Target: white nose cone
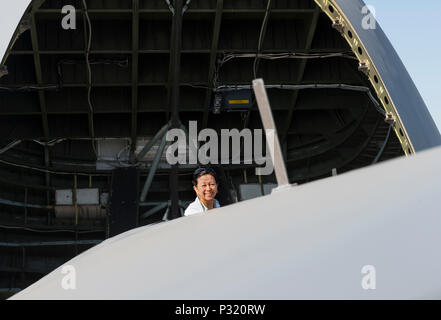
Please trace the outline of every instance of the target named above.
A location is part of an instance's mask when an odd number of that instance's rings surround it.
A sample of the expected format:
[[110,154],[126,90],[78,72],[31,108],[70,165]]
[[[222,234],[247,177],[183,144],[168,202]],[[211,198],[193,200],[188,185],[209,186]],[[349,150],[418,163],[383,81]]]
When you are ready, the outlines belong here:
[[14,296],[13,299],[304,299],[398,299],[441,298],[441,254],[439,248],[441,241],[441,216],[439,206],[441,183],[441,147],[407,158],[403,158],[301,186],[288,188],[270,195],[164,223],[139,228],[109,239],[70,261],[33,285]]

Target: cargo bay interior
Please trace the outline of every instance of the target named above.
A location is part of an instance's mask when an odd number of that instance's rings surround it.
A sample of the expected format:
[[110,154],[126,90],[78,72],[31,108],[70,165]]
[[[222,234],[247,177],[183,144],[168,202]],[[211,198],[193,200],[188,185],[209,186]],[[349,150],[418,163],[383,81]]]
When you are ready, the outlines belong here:
[[[165,128],[184,126],[188,130],[189,121],[197,121],[198,129],[258,129],[263,126],[249,86],[254,78],[264,79],[291,183],[303,184],[404,155],[401,144],[385,117],[377,96],[355,54],[332,22],[312,0],[194,0],[190,1],[140,0],[32,1],[22,20],[5,58],[0,85],[0,292],[5,297],[26,287],[73,257],[110,236],[131,228],[181,217],[183,208],[194,198],[191,182],[192,173],[198,164],[170,166],[165,159],[163,135]],[[226,205],[270,192],[275,182],[274,176],[255,176],[255,164],[214,164],[220,180],[220,203]],[[64,29],[61,22],[66,15],[61,9],[67,4],[75,7],[75,29]],[[250,101],[242,105],[228,105],[229,95],[247,95]],[[177,18],[172,12],[185,11]]]

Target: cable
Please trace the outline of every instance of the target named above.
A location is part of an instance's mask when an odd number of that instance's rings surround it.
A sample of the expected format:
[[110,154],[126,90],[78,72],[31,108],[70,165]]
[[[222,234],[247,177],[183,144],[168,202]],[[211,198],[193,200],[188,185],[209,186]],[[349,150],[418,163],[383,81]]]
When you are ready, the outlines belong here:
[[[89,64],[91,65],[102,64],[114,64],[119,66],[120,67],[124,68],[128,67],[129,62],[127,57],[126,59],[115,60],[113,59],[95,59],[89,60]],[[80,64],[86,62],[83,60],[69,60],[63,59],[58,62],[58,63],[65,64]]]
[[[338,89],[356,91],[363,92],[367,94],[369,98],[373,103],[378,112],[385,116],[386,114],[385,110],[381,108],[380,104],[375,98],[371,92],[369,87],[362,86],[358,86],[343,84],[306,84],[304,85],[265,85],[265,88],[270,89],[282,89],[293,90],[316,89]],[[213,90],[217,92],[222,91],[227,91],[243,89],[252,89],[252,85],[225,85],[217,87]]]
[[11,162],[1,159],[0,158],[0,163],[17,167],[33,170],[45,173],[57,174],[62,175],[69,175],[88,176],[86,177],[93,176],[109,176],[109,174],[99,174],[89,173],[73,172],[57,171],[45,169],[34,167],[28,165],[24,165]]
[[138,162],[133,164],[131,163],[125,163],[120,160],[121,153],[126,150],[130,148],[130,145],[127,145],[121,149],[118,153],[116,158],[121,167],[138,167],[142,164],[141,163],[139,160]]
[[[48,173],[66,175],[73,175],[96,176],[107,176],[107,174],[94,174],[60,171],[56,171],[40,168],[29,166],[31,165],[18,164],[1,159],[0,158],[0,163],[28,169]],[[123,163],[120,158],[123,151],[130,146],[126,146],[118,152],[116,160],[119,162],[120,166],[129,167],[138,167],[142,165],[142,160],[138,163],[134,164]],[[53,160],[52,163],[55,164],[60,164],[66,166],[74,166],[79,167],[81,166],[96,167],[96,164],[78,163],[59,162]],[[43,146],[51,146],[69,139],[54,139],[46,143],[36,140],[28,140],[39,144]],[[23,140],[15,140],[0,150],[0,154],[2,153],[1,151],[5,152],[21,142]],[[113,164],[114,161],[110,160],[109,161],[101,160],[101,162],[108,162],[107,164],[112,167],[117,168],[118,166]],[[89,138],[77,139],[80,140],[92,140]]]
[[43,146],[47,146],[51,147],[66,140],[67,139],[61,138],[63,139],[54,139],[48,142],[43,142],[36,140],[31,140],[34,142],[38,144]]
[[[91,47],[92,33],[92,28],[90,18],[88,14],[88,10],[86,2],[86,0],[83,0],[84,12],[85,16],[88,26],[88,31],[89,33],[86,54],[86,62],[88,74],[88,89],[87,98],[90,111],[91,123],[91,133],[93,139],[94,135],[94,129],[93,112],[93,108],[91,100],[92,80],[92,76],[91,67],[89,59],[89,55]],[[98,154],[96,149],[95,142],[96,141],[92,140],[92,145],[96,158],[98,158]]]
[[46,233],[52,233],[67,232],[83,234],[88,233],[94,233],[103,232],[106,230],[87,230],[81,231],[61,229],[53,230],[42,230],[30,228],[25,227],[13,226],[0,225],[0,228],[7,229],[12,229],[29,231],[33,232]]
[[[69,60],[63,59],[58,61],[57,68],[58,88],[61,89],[63,88],[63,74],[62,65],[65,64],[75,65],[76,64],[82,64],[86,62],[83,60]],[[103,64],[109,65],[110,64],[115,64],[120,67],[123,68],[127,68],[128,66],[128,58],[122,60],[100,59],[89,60],[90,65]]]
[[34,86],[14,87],[5,87],[1,86],[0,89],[1,91],[14,92],[24,92],[43,91],[55,91],[59,89],[59,87],[57,86]]
[[261,28],[258,42],[258,46],[253,66],[254,78],[255,80],[257,77],[257,66],[259,59],[259,55],[264,34],[264,30],[265,30],[269,14],[269,10],[271,5],[271,0],[268,0],[264,18]]
[[[59,171],[51,170],[35,167],[29,165],[19,164],[12,162],[6,160],[0,159],[0,163],[13,166],[41,172],[46,173],[56,174],[63,175],[69,175],[88,176],[86,177],[93,176],[109,176],[109,174],[99,174],[89,173],[75,172]],[[71,163],[52,161],[53,165],[58,163],[63,165],[80,166],[91,166],[96,167],[96,164]],[[140,163],[134,164],[125,164],[120,162],[120,165],[128,166],[133,167],[142,166],[142,161],[138,162]],[[110,166],[117,168],[118,166],[113,164],[114,161],[110,160],[109,161],[101,160],[101,162],[106,163]],[[119,153],[123,152],[121,150]]]
[[[342,57],[359,61],[355,56],[350,53],[346,52],[324,53],[305,53],[287,52],[285,53],[276,53],[258,54],[258,58],[261,59],[275,60],[278,59],[322,59],[327,58]],[[254,58],[257,56],[254,54],[243,54],[233,53],[231,54],[225,54],[221,61],[221,65],[235,58]]]
[[[10,87],[0,86],[0,91],[15,92],[23,92],[46,91],[57,91],[63,89],[63,77],[62,64],[68,64],[72,65],[85,63],[85,60],[67,60],[63,59],[58,62],[57,67],[58,86],[53,85],[49,86],[32,86],[14,87]],[[104,64],[108,65],[113,64],[118,66],[122,68],[127,68],[129,63],[128,57],[123,60],[101,59],[97,59],[89,60],[90,65]]]
[[188,83],[181,83],[180,86],[187,86],[195,88],[207,89],[209,88],[208,86],[200,85],[195,85]]
[[390,125],[385,139],[382,146],[379,151],[377,155],[374,160],[373,160],[371,164],[376,164],[379,160],[383,154],[384,151],[389,140],[389,139],[392,129],[392,127],[394,126]]
[[[340,57],[356,60],[358,61],[352,52],[342,52],[320,53],[306,53],[286,52],[284,53],[276,53],[258,54],[258,58],[261,59],[275,60],[280,59],[320,59]],[[256,54],[250,53],[241,54],[237,53],[227,53],[225,51],[223,57],[218,60],[215,70],[213,80],[213,88],[219,87],[219,73],[221,67],[226,63],[233,59],[240,58],[252,58],[256,59]]]

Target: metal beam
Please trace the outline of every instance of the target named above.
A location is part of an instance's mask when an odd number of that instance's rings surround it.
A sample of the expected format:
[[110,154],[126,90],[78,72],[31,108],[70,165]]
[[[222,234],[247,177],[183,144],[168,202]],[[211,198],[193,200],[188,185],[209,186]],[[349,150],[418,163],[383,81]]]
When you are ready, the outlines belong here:
[[158,205],[148,211],[145,212],[141,217],[141,219],[144,219],[151,216],[152,215],[164,209],[169,206],[169,204],[168,202],[164,202],[164,203]]
[[[173,84],[171,98],[171,103],[170,107],[171,111],[171,128],[179,128],[180,124],[179,115],[180,89],[180,72],[181,56],[182,34],[183,10],[183,0],[174,0],[174,11],[172,32],[173,46],[171,58],[172,74]],[[175,218],[179,217],[179,204],[178,181],[178,174],[179,172],[178,165],[173,165],[170,173],[171,213],[171,217]]]
[[215,18],[214,25],[212,40],[212,45],[211,49],[209,69],[208,82],[208,86],[205,99],[204,106],[205,107],[204,111],[202,129],[206,128],[208,124],[208,117],[210,105],[211,97],[213,86],[213,79],[217,61],[217,54],[221,23],[222,19],[223,4],[223,0],[218,0],[217,3],[216,14]]
[[178,128],[180,124],[179,119],[179,110],[180,88],[181,55],[182,35],[182,27],[183,17],[182,10],[183,6],[182,4],[183,0],[174,0],[175,8],[175,13],[173,17],[173,33],[172,31],[173,47],[171,56],[172,62],[171,68],[172,74],[172,79],[171,102],[170,108],[171,112],[171,120],[172,128]]
[[319,145],[317,143],[313,143],[309,148],[303,147],[296,148],[293,150],[287,150],[286,154],[289,159],[285,163],[291,163],[300,160],[317,156],[330,150],[337,148],[353,135],[361,126],[367,115],[368,108],[365,108],[362,115],[354,122],[350,124],[343,130],[339,130],[338,132],[331,135],[323,139],[327,140]]
[[[38,85],[42,86],[43,84],[41,65],[40,56],[38,52],[38,38],[35,19],[35,11],[32,11],[30,21],[31,19],[31,39],[33,52],[35,71],[36,78]],[[46,104],[46,99],[44,91],[38,91],[40,108],[41,110],[42,121],[43,133],[47,142],[49,139],[49,132],[47,111]]]
[[[44,159],[45,167],[47,167],[48,169],[50,162],[50,155],[48,146],[44,146]],[[49,188],[51,183],[50,174],[51,173],[47,172],[45,174],[45,179],[46,187],[48,187]],[[50,205],[51,197],[51,193],[48,189],[46,192],[46,205],[48,206]],[[51,223],[51,213],[49,210],[47,213],[48,220],[48,225],[52,224]]]
[[6,146],[0,149],[0,155],[4,153],[14,147],[22,142],[22,140],[16,140],[12,142]]
[[138,157],[136,157],[138,161],[141,161],[143,157],[147,154],[154,144],[165,135],[171,124],[169,121],[167,124],[162,127],[152,139],[148,142],[137,156]]
[[264,20],[263,20],[259,36],[259,41],[257,50],[256,54],[255,65],[255,71],[254,78],[258,79],[257,78],[257,72],[259,65],[259,56],[261,52],[261,48],[265,37],[268,24],[269,16],[271,11],[270,6],[271,8],[271,0],[267,0],[267,7],[265,11]]
[[[343,150],[337,148],[337,150],[340,154],[340,157],[336,157],[336,159],[328,162],[324,162],[319,166],[315,168],[313,172],[308,175],[306,174],[305,170],[299,170],[299,168],[294,169],[297,171],[296,176],[290,175],[292,181],[307,179],[312,179],[323,175],[329,172],[330,168],[342,168],[348,165],[359,156],[368,145],[375,133],[379,125],[383,121],[381,117],[377,117],[376,123],[372,126],[370,131],[367,135],[368,137],[363,144],[359,146],[354,150],[346,148]],[[294,170],[291,168],[287,170],[291,172]],[[362,123],[360,121],[359,127]],[[287,163],[291,162],[289,159]],[[365,164],[369,166],[369,163]]]
[[[20,207],[31,208],[43,209],[47,209],[49,210],[54,208],[53,206],[49,205],[41,205],[31,204],[27,203],[27,199],[25,199],[25,203],[20,202],[16,201],[12,201],[7,199],[4,199],[0,198],[0,204],[4,205]],[[24,197],[27,198],[27,197],[28,196]]]
[[[130,9],[91,9],[87,11],[91,14],[108,14],[112,16],[116,13],[123,14],[128,14],[132,13]],[[245,14],[253,15],[265,13],[265,9],[245,9],[224,9],[225,13],[247,15]],[[284,15],[290,14],[304,14],[313,13],[313,9],[299,9],[295,8],[291,9],[286,8],[282,9],[275,9],[271,10],[275,13]],[[170,12],[169,9],[140,9],[140,14],[166,14]],[[204,14],[202,13],[210,14],[215,13],[217,9],[188,9],[185,14]],[[54,19],[58,17],[60,13],[60,9],[39,9],[37,13],[46,14],[54,14]],[[81,14],[82,10],[78,9],[76,14]]]
[[[37,52],[41,55],[51,55],[55,54],[76,55],[82,54],[85,52],[82,50],[38,50]],[[112,50],[91,50],[89,54],[96,55],[119,55],[128,55],[132,53],[132,50]],[[324,48],[316,48],[310,52],[319,53],[329,53],[342,52],[347,51],[347,48],[332,48],[332,50]],[[171,52],[167,49],[160,49],[156,50],[152,49],[140,49],[138,53],[145,54],[166,54]],[[184,49],[180,51],[183,53],[192,53],[196,54],[211,53],[211,49]],[[261,50],[261,53],[284,53],[288,52],[292,50],[292,48],[280,48],[276,49],[269,49]],[[8,53],[11,55],[31,55],[35,52],[32,50],[13,50]],[[231,52],[235,51],[233,48],[227,49],[217,50],[218,55],[226,51]],[[239,51],[242,53],[250,53],[255,54],[255,51],[248,49],[243,49]],[[306,53],[299,49],[295,53]],[[270,11],[274,13],[274,10]],[[225,13],[225,10],[222,12]]]
[[[316,6],[309,29],[307,36],[304,53],[309,53],[315,33],[321,11],[320,7]],[[285,125],[282,129],[282,134],[280,138],[282,145],[286,139],[293,116],[293,114],[297,104],[299,94],[299,90],[295,90],[292,97],[291,109],[289,110]],[[301,60],[295,84],[300,84],[303,79],[307,63],[307,59],[303,59],[305,60]]]
[[[262,45],[264,42],[265,37],[270,13],[271,11],[271,0],[267,0],[267,8],[265,9],[264,18],[261,28],[259,36],[259,40],[258,47],[256,52],[256,56],[255,61],[253,65],[253,73],[256,72],[253,75],[254,78],[257,78],[257,75],[259,67],[259,56],[262,52]],[[249,122],[252,110],[249,110],[246,114],[244,121],[243,126],[244,129],[248,127]],[[241,142],[241,149],[243,145],[243,142]]]
[[173,80],[173,67],[174,45],[174,39],[175,29],[174,16],[172,13],[172,24],[170,36],[170,40],[169,61],[168,75],[167,88],[167,92],[165,114],[165,120],[169,122],[170,114],[170,105],[172,92]]
[[5,184],[11,186],[19,187],[22,188],[26,188],[35,190],[39,190],[43,191],[47,190],[51,191],[55,191],[55,188],[51,187],[44,186],[40,185],[36,185],[20,183],[11,179],[7,179],[3,177],[0,177],[0,182],[1,184]]
[[272,145],[273,151],[272,149],[271,155],[278,186],[283,187],[289,185],[289,181],[288,176],[279,141],[278,139],[276,126],[273,117],[265,88],[264,83],[262,79],[254,79],[253,82],[253,87],[259,109],[260,114],[265,132],[267,143],[268,146]]
[[35,273],[45,275],[54,270],[51,268],[46,269],[42,268],[27,268],[23,270],[23,268],[19,267],[0,266],[0,272],[11,273],[19,273],[23,272],[30,273]]
[[21,291],[23,289],[19,288],[0,288],[0,293],[15,294]]
[[131,129],[131,144],[130,151],[131,159],[134,159],[134,154],[136,146],[137,132],[137,121],[138,99],[138,80],[139,74],[138,70],[139,54],[139,0],[133,0],[133,4],[132,39],[132,109],[131,120],[132,124]]
[[145,200],[151,185],[153,178],[155,174],[161,158],[163,152],[166,144],[166,134],[164,134],[162,138],[161,143],[156,153],[151,167],[146,181],[143,188],[140,198],[140,202],[144,202]]

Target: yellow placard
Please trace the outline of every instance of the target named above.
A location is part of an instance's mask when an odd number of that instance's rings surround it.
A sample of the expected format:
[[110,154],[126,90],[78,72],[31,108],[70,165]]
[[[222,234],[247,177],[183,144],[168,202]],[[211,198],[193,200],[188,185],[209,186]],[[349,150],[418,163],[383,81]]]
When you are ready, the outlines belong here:
[[228,104],[248,104],[250,103],[249,100],[228,100]]

